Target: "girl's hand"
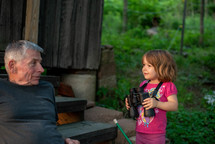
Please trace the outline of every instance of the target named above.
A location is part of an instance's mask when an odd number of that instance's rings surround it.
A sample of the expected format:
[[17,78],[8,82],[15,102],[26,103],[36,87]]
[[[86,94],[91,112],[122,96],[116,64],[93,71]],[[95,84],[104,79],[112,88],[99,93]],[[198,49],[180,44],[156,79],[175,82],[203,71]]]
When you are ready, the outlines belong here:
[[158,101],[153,98],[149,98],[145,99],[142,103],[142,104],[146,110],[157,107]]
[[128,99],[126,97],[125,102],[127,110],[131,109],[130,108],[129,104],[128,103]]

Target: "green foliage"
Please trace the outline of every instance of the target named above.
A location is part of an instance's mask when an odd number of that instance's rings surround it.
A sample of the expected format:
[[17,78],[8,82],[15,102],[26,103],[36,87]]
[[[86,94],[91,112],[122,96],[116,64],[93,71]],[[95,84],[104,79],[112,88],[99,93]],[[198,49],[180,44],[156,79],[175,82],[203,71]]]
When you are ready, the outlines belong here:
[[116,0],[104,0],[104,9],[103,13],[104,15],[108,15],[112,13],[112,15],[116,15],[117,13],[117,15],[121,13],[123,8],[123,5],[122,1]]
[[118,84],[117,88],[108,89],[103,87],[99,88],[99,90],[97,92],[97,105],[98,105],[112,109],[118,110],[120,111],[125,110],[124,103],[124,99],[127,94],[128,96],[129,88],[131,87],[130,83],[126,80],[124,79],[120,79],[118,83]]
[[170,140],[171,138],[171,143],[178,144],[200,143],[215,143],[214,135],[215,127],[215,116],[214,114],[215,110],[214,106],[210,106],[207,110],[206,112],[192,111],[188,111],[184,109],[180,109],[178,112],[169,112],[167,115],[168,119],[167,130],[167,136]]
[[215,4],[214,3],[210,3],[208,6],[209,14],[213,15],[211,14],[215,13]]
[[103,21],[103,33],[108,34],[112,34],[121,32],[122,23],[121,20],[123,4],[122,1],[110,0],[105,0],[104,3],[104,7],[103,16],[104,14]]
[[206,56],[202,57],[203,65],[204,65],[211,70],[214,70],[215,64],[215,54],[213,53],[211,53]]
[[5,70],[5,66],[1,66],[0,69]]
[[129,28],[133,28],[139,26],[140,26],[144,28],[148,26],[150,27],[153,26],[153,22],[152,22],[155,17],[159,19],[160,19],[158,12],[160,9],[160,7],[158,5],[158,0],[149,0],[151,1],[143,0],[142,1],[136,0],[130,0],[128,3],[128,26]]
[[49,71],[45,68],[44,67],[44,72],[40,75],[47,75],[47,71]]

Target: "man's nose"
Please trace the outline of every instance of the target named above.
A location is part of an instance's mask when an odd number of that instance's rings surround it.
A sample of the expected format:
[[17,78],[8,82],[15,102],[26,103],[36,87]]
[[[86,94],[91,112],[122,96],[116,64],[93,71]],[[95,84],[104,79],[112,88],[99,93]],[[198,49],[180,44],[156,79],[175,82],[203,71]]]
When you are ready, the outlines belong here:
[[42,73],[44,72],[44,69],[40,63],[38,65],[38,71]]

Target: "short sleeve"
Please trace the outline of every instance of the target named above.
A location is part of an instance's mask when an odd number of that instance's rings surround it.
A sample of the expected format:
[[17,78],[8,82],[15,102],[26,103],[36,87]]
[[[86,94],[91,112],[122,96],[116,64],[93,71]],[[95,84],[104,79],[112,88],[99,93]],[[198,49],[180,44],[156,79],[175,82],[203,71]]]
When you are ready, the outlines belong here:
[[166,87],[165,85],[166,89],[166,95],[165,93],[166,97],[167,97],[171,95],[177,95],[177,89],[174,83],[170,82],[166,83]]

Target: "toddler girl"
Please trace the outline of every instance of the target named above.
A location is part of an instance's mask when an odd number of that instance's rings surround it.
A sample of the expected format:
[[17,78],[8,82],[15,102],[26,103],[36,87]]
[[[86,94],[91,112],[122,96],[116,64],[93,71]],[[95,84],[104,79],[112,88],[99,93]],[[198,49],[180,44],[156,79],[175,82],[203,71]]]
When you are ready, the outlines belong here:
[[[136,144],[165,144],[166,124],[167,124],[166,111],[176,111],[178,108],[177,91],[176,87],[173,82],[176,78],[176,65],[170,53],[164,50],[151,50],[144,54],[142,61],[143,67],[142,72],[146,80],[141,83],[140,86],[141,87],[146,83],[148,83],[144,89],[144,92],[148,92],[151,96],[159,83],[163,82],[156,95],[156,99],[154,98],[146,98],[138,108],[139,116],[136,120]],[[148,110],[148,109],[154,108],[155,116],[151,117],[144,117],[144,109]],[[130,110],[130,107],[126,97],[126,108]]]

